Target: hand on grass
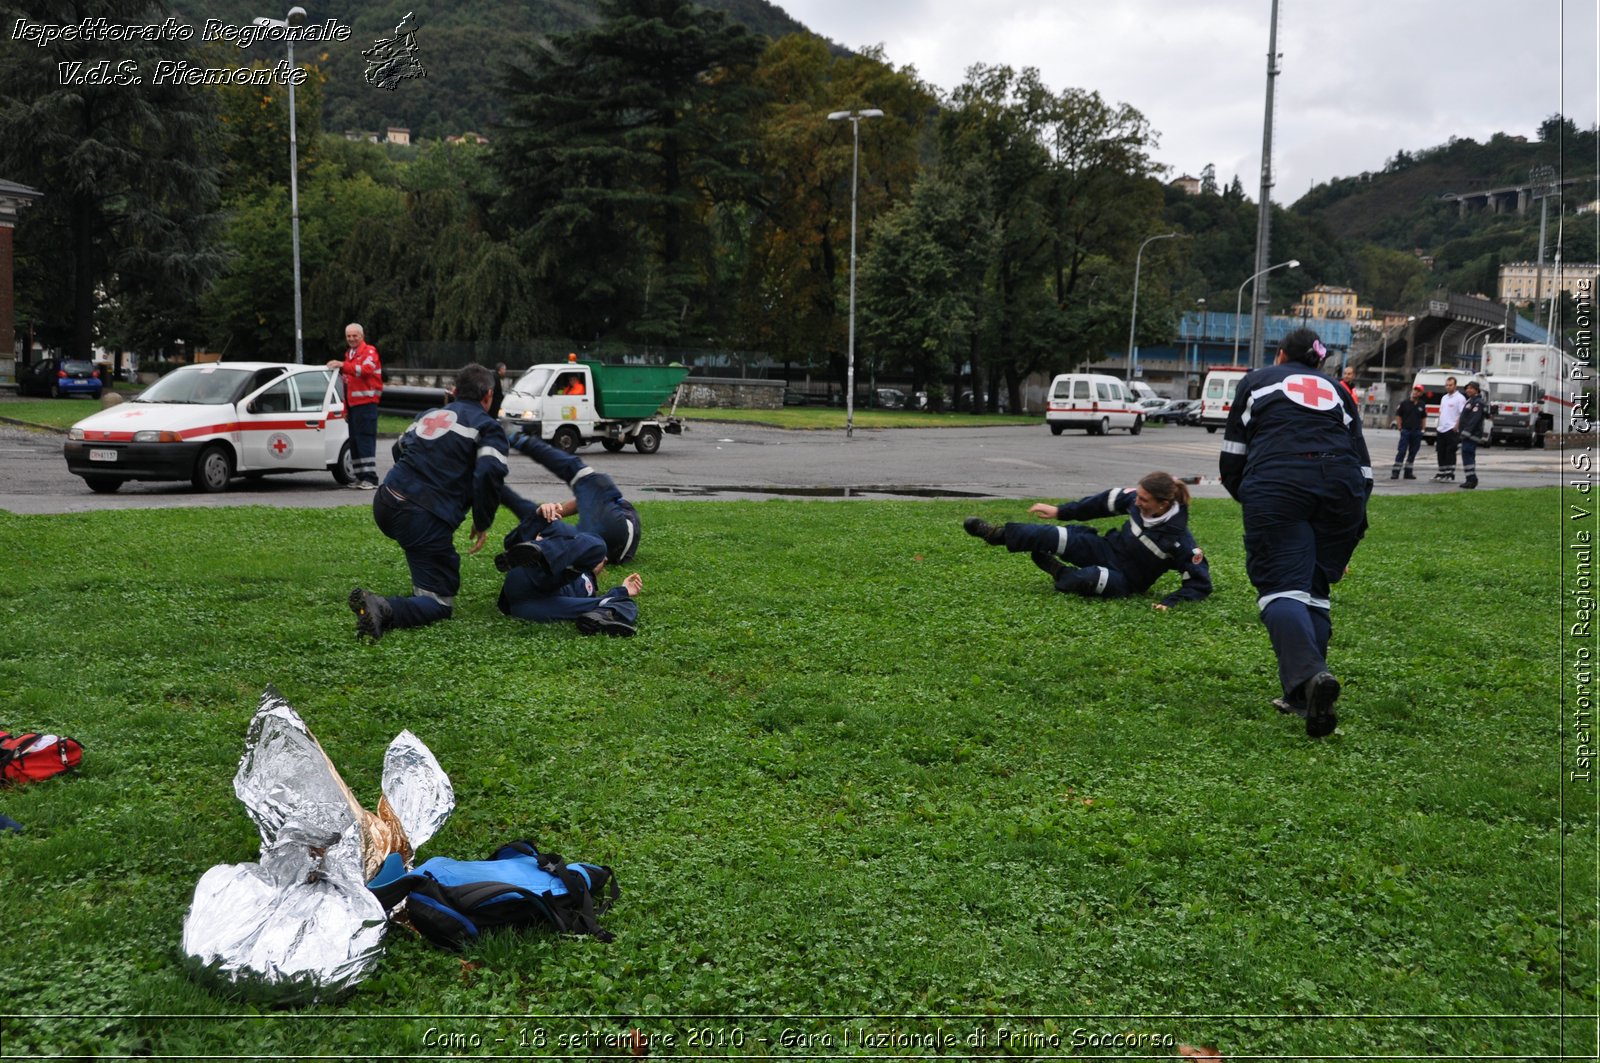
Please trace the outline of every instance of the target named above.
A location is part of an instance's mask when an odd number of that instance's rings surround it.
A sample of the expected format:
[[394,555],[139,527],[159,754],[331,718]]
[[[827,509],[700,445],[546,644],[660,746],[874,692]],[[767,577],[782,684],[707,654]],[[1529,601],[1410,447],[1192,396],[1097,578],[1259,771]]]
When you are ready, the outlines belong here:
[[1161,602],[1153,603],[1153,609],[1157,611],[1164,612],[1169,611],[1169,606]]
[[487,534],[487,529],[480,531],[474,531],[472,534],[472,544],[468,551],[469,555],[475,554],[482,550],[486,542]]
[[1037,503],[1030,506],[1029,512],[1033,514],[1050,518],[1055,518],[1058,512],[1058,507],[1054,505],[1046,503]]
[[638,572],[634,572],[627,576],[623,581],[622,585],[630,597],[637,597],[642,589],[642,580]]

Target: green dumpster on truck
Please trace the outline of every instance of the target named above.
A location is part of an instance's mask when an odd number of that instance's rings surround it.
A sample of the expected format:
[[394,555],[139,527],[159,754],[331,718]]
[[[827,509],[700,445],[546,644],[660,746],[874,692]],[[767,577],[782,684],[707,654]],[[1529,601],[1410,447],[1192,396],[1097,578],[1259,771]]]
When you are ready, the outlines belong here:
[[535,365],[522,375],[505,395],[500,416],[508,431],[518,430],[544,438],[569,453],[596,441],[613,453],[630,443],[643,455],[657,452],[664,433],[679,434],[683,429],[682,420],[671,413],[661,417],[660,410],[673,396],[690,371],[682,366],[609,365],[598,363],[573,360]]

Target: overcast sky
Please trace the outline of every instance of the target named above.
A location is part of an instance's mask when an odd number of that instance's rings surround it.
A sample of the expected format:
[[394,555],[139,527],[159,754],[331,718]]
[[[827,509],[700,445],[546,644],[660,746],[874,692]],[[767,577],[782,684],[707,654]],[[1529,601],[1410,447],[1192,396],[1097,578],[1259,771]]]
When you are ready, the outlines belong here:
[[[1536,136],[1539,121],[1559,109],[1585,128],[1595,124],[1597,87],[1596,0],[1280,0],[1274,156],[1276,202],[1291,203],[1316,183],[1379,168],[1399,149],[1413,151],[1441,144],[1453,136],[1483,141],[1496,132]],[[922,78],[947,92],[963,81],[965,69],[976,63],[1038,68],[1050,89],[1084,88],[1141,110],[1159,136],[1156,161],[1197,177],[1209,161],[1224,185],[1237,174],[1253,200],[1259,188],[1271,0],[775,0],[811,30],[851,49],[880,43],[895,67],[913,66]]]

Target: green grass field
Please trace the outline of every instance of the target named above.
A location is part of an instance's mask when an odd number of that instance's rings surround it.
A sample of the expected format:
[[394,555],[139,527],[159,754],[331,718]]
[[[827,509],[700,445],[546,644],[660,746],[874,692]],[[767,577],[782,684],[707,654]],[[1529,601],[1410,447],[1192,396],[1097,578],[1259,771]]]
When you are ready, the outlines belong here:
[[[986,547],[960,532],[960,517],[1021,518],[1027,503],[645,503],[640,636],[616,641],[501,618],[491,549],[467,561],[455,620],[359,645],[343,598],[354,583],[395,593],[408,583],[401,555],[360,508],[130,511],[0,519],[6,640],[0,658],[0,728],[56,730],[82,739],[87,759],[77,775],[0,794],[0,809],[27,828],[0,838],[0,880],[9,948],[0,969],[0,1054],[393,1057],[628,1055],[613,1039],[637,1027],[660,1055],[921,1055],[943,1054],[1173,1057],[1178,1043],[1217,1045],[1228,1058],[1593,1055],[1596,1000],[1594,793],[1562,793],[1561,498],[1547,490],[1375,498],[1371,531],[1335,596],[1333,663],[1345,686],[1339,733],[1318,744],[1269,706],[1276,672],[1244,573],[1237,506],[1200,500],[1191,519],[1219,589],[1208,602],[1158,615],[1147,598],[1102,603],[1055,595],[1025,557]],[[457,956],[397,931],[379,972],[342,1004],[268,1013],[193,985],[182,972],[178,933],[196,881],[213,864],[256,860],[258,837],[230,787],[246,724],[269,682],[293,702],[365,805],[375,807],[383,748],[404,727],[427,742],[455,784],[457,813],[420,854],[476,858],[517,837],[616,869],[625,893],[607,921],[616,941],[501,935]]]

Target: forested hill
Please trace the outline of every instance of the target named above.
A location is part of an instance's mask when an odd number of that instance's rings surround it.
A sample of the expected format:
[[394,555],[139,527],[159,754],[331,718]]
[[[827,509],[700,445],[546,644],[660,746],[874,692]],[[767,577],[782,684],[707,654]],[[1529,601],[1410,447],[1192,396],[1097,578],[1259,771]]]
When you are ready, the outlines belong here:
[[[325,74],[323,125],[330,133],[351,130],[381,131],[393,125],[410,129],[414,138],[440,138],[468,131],[487,132],[499,119],[498,79],[501,62],[518,58],[522,47],[540,35],[575,30],[599,21],[599,0],[460,0],[456,3],[423,5],[413,0],[378,3],[371,0],[300,0],[313,24],[336,19],[353,30],[348,42],[299,45],[295,60],[313,63]],[[414,14],[419,58],[427,77],[405,82],[390,92],[365,83],[362,51],[381,38],[393,37],[395,27],[409,12]],[[295,0],[267,6],[256,0],[174,0],[172,6],[178,17],[199,28],[209,18],[230,25],[249,25],[257,15],[279,17]],[[754,31],[772,37],[810,31],[768,0],[702,0],[704,7],[721,10]],[[249,60],[273,61],[283,55],[283,44],[259,42],[245,53]]]
[[[1531,210],[1524,214],[1460,213],[1455,202],[1441,199],[1443,195],[1525,184],[1534,166],[1550,166],[1565,177],[1589,177],[1564,189],[1563,208],[1568,217],[1578,205],[1594,198],[1596,132],[1579,130],[1572,122],[1553,115],[1542,123],[1534,139],[1499,133],[1482,144],[1466,138],[1414,152],[1398,151],[1382,171],[1339,178],[1315,187],[1291,206],[1290,212],[1320,225],[1349,247],[1372,245],[1408,253],[1418,251],[1434,257],[1437,283],[1455,290],[1492,292],[1499,263],[1533,258],[1537,252],[1539,211]],[[1595,261],[1593,233],[1583,234],[1580,226],[1568,226],[1563,257],[1569,261]],[[1559,213],[1552,208],[1549,215],[1553,224]]]

